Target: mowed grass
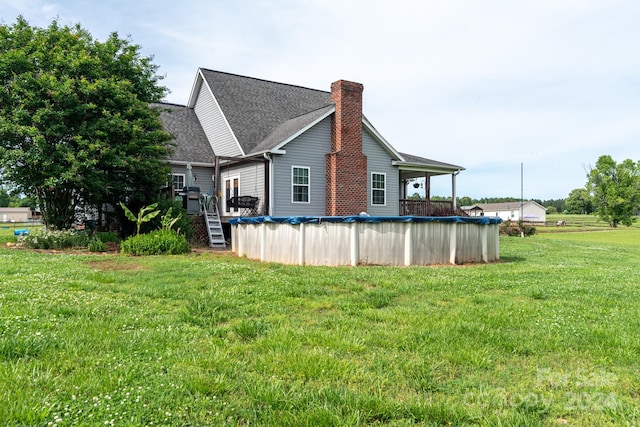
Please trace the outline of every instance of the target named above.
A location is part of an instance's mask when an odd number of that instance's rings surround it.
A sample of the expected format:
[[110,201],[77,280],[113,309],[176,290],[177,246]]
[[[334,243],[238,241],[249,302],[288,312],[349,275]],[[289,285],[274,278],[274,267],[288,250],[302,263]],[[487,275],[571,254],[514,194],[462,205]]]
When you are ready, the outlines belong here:
[[549,425],[636,425],[640,423],[640,309],[640,230],[624,228],[609,232],[544,234],[525,239],[501,238],[501,262],[487,265],[393,268],[387,267],[327,268],[263,264],[218,252],[183,256],[135,258],[115,255],[51,254],[6,248],[0,249],[0,419],[3,425],[308,425]]

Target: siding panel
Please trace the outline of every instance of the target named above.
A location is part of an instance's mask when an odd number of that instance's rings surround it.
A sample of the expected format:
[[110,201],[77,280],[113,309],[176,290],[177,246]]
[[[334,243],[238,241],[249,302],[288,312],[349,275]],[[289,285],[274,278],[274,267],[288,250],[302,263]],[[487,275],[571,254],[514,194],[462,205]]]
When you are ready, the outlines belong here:
[[217,103],[204,82],[201,86],[194,110],[210,143],[215,154],[221,156],[241,156],[242,154],[233,134],[230,129]]
[[[367,204],[368,208],[367,213],[372,216],[394,216],[398,215],[399,186],[399,174],[398,169],[391,164],[392,158],[390,154],[363,128],[363,151],[367,158],[368,169],[367,174],[368,178],[367,191]],[[371,172],[382,173],[386,173],[386,205],[371,205]]]
[[[212,176],[214,172],[213,168],[202,167],[198,166],[194,166],[192,169],[192,176],[194,177],[194,181],[193,185],[199,187],[201,192],[208,193],[212,192]],[[186,176],[187,170],[186,166],[180,165],[171,165],[171,174],[180,174],[185,175],[185,186],[186,184]]]
[[[284,147],[286,151],[286,155],[274,155],[273,161],[274,169],[273,174],[274,198],[272,202],[273,216],[325,215],[326,211],[326,156],[331,150],[331,118],[327,117],[316,125],[299,136]],[[292,166],[310,167],[310,203],[292,203],[292,185],[291,180]]]

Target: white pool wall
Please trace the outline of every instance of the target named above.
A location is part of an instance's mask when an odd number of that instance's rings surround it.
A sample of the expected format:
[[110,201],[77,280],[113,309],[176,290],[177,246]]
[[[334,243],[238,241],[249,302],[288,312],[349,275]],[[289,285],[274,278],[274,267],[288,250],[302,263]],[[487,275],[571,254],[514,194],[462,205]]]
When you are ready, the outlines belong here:
[[265,221],[261,223],[238,223],[232,225],[232,250],[236,255],[258,260],[286,264],[335,266],[346,265],[389,265],[398,266],[477,263],[499,261],[499,224],[486,224],[432,221],[428,222],[310,222],[294,223]]

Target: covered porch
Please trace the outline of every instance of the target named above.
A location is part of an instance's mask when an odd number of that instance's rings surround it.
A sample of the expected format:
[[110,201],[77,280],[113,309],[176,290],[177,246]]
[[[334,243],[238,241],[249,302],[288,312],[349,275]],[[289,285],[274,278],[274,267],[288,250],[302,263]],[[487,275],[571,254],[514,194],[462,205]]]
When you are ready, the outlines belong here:
[[[400,153],[404,159],[403,161],[394,161],[393,164],[399,168],[400,185],[399,216],[449,216],[456,215],[467,216],[456,204],[456,177],[465,168],[455,165],[441,162],[404,153]],[[431,178],[446,179],[446,175],[450,175],[451,189],[451,200],[431,200]],[[424,189],[424,199],[409,199],[411,195],[421,188]]]

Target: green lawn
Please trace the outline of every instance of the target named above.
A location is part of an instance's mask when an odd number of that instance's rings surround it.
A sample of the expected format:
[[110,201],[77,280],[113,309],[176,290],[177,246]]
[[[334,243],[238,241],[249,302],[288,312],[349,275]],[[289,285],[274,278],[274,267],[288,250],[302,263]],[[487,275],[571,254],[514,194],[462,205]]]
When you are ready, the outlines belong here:
[[307,267],[262,264],[220,252],[184,256],[136,258],[112,255],[38,253],[3,247],[0,251],[0,419],[4,425],[334,425],[592,425],[636,425],[640,423],[638,362],[640,350],[640,230],[623,228],[615,231],[584,233],[552,233],[526,238],[502,238],[500,263],[484,265],[396,268],[375,267],[339,268]]

